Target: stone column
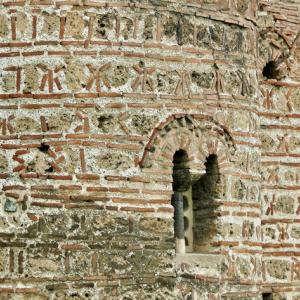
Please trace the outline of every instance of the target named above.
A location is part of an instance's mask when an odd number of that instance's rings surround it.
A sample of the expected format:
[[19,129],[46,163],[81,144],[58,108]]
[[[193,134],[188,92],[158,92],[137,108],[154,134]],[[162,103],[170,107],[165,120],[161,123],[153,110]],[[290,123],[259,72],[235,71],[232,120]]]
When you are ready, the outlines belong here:
[[176,192],[173,194],[173,198],[172,200],[174,208],[174,217],[175,227],[174,225],[175,233],[175,243],[176,253],[185,253],[185,241],[184,237],[185,233],[184,228],[184,221],[183,200],[183,196],[181,192]]

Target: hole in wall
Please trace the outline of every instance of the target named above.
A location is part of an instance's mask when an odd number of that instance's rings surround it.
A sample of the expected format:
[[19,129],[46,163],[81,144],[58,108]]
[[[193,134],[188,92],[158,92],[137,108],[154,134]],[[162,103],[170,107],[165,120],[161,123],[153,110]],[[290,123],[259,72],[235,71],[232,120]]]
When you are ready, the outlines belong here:
[[280,77],[280,73],[277,67],[277,63],[274,61],[269,61],[265,66],[263,69],[263,76],[268,79],[279,79]]
[[70,295],[72,298],[79,297],[79,294],[77,293],[73,293]]
[[50,146],[44,143],[41,143],[41,146],[37,148],[42,152],[45,153],[47,153],[50,147]]
[[50,172],[50,173],[54,172],[54,170],[52,166],[47,169],[45,169],[45,172]]

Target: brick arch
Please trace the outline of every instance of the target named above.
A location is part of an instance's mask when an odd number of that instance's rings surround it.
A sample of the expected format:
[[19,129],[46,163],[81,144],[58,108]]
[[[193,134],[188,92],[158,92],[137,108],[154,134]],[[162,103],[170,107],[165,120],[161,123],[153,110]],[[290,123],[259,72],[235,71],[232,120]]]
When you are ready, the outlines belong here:
[[219,168],[221,172],[225,172],[229,168],[230,156],[236,148],[234,140],[226,128],[217,122],[211,117],[207,115],[195,115],[177,114],[171,116],[164,122],[154,129],[149,141],[145,148],[140,164],[141,168],[171,168],[174,153],[178,150],[185,150],[189,158],[189,166],[191,174],[200,175],[205,171],[205,164],[206,158],[210,155],[217,155],[218,159]]

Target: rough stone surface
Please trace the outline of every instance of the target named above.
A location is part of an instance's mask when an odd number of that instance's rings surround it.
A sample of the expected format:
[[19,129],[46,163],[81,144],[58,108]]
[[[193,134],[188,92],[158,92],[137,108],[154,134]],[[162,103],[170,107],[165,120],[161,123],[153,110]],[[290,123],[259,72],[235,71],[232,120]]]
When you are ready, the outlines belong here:
[[7,212],[15,212],[17,211],[17,207],[14,201],[12,201],[8,199],[7,198],[4,204],[4,211]]
[[8,19],[5,15],[1,15],[0,20],[0,33],[1,37],[3,37],[7,36],[9,32]]
[[[300,2],[295,0],[199,0],[77,1],[39,0],[10,1],[2,0],[0,7],[0,299],[26,300],[87,299],[95,300],[114,299],[142,299],[259,300],[263,299],[300,300],[300,261],[298,252],[300,241],[300,122]],[[184,182],[184,205],[187,254],[175,254],[173,189]],[[185,152],[184,169],[173,157],[179,150]]]

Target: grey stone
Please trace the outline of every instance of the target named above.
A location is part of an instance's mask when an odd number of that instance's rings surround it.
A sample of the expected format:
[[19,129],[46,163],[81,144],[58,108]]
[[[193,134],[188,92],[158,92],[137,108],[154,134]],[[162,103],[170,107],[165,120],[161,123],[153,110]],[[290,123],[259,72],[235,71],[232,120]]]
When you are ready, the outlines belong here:
[[16,202],[13,201],[9,199],[6,199],[4,206],[4,210],[7,212],[15,212],[17,211],[17,207]]

